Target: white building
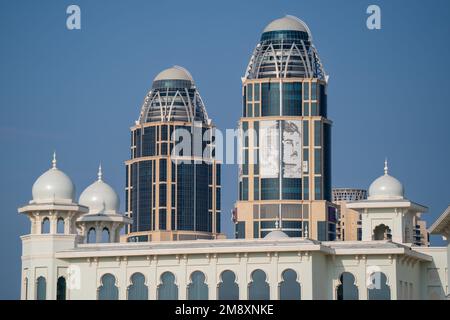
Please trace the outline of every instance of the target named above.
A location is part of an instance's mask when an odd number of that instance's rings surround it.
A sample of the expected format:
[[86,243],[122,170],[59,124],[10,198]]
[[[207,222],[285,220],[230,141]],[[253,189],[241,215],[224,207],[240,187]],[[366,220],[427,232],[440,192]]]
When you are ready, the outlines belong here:
[[[114,190],[103,181],[100,169],[98,179],[82,193],[78,203],[75,198],[75,188],[69,177],[57,168],[55,158],[52,168],[37,179],[32,190],[33,198],[28,205],[19,208],[19,212],[28,216],[31,222],[30,234],[21,237],[23,245],[21,299],[284,299],[445,299],[448,294],[450,247],[415,247],[411,235],[415,221],[426,208],[405,199],[402,184],[386,173],[370,185],[368,200],[354,202],[348,205],[362,213],[363,241],[331,242],[319,242],[304,238],[289,238],[280,229],[268,234],[265,239],[247,240],[207,240],[135,243],[119,243],[119,230],[131,220],[118,212],[119,200]],[[450,208],[430,228],[431,233],[440,234],[450,240]]]

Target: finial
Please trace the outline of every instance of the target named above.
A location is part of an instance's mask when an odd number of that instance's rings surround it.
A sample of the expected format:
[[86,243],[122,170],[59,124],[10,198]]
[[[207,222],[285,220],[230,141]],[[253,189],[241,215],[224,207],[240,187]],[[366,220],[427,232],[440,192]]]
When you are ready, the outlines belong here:
[[101,163],[99,164],[98,173],[98,181],[102,181],[102,170]]
[[388,173],[388,163],[387,158],[385,158],[384,167],[384,174],[387,175]]
[[308,238],[308,224],[305,224],[304,237],[307,238]]
[[279,229],[279,223],[278,218],[275,222],[275,228],[278,229]]
[[57,163],[56,157],[56,153],[55,150],[53,154],[52,167],[54,169],[56,169],[56,161]]

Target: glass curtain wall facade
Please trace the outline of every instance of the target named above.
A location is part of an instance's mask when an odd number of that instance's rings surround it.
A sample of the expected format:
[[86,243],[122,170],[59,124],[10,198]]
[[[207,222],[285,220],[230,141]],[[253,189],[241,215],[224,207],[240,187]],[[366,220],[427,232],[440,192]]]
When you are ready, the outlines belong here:
[[[174,67],[161,72],[155,79],[151,90],[146,96],[139,119],[131,129],[131,159],[126,162],[126,182],[125,197],[126,211],[133,221],[125,238],[130,242],[174,240],[212,239],[220,235],[220,199],[221,195],[220,178],[220,165],[214,158],[214,127],[208,117],[202,100],[189,73],[180,67]],[[174,154],[172,151],[188,138],[190,147]]]
[[271,231],[275,230],[277,221],[283,232],[292,237],[303,237],[307,233],[310,238],[321,240],[334,240],[336,229],[336,208],[331,202],[331,122],[327,117],[327,79],[316,50],[313,45],[308,27],[296,18],[288,16],[274,21],[266,27],[251,57],[243,82],[242,95],[243,99],[242,114],[239,124],[241,141],[238,198],[236,205],[237,213],[235,221],[237,238],[262,238]]

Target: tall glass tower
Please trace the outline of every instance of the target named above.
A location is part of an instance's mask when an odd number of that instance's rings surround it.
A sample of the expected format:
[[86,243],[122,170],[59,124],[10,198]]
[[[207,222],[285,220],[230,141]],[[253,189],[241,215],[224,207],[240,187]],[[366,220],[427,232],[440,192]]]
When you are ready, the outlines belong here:
[[306,236],[317,240],[334,240],[336,231],[336,207],[331,202],[331,121],[327,119],[327,78],[316,49],[313,44],[310,30],[304,22],[295,17],[287,16],[273,21],[265,28],[249,62],[243,81],[243,109],[239,124],[241,135],[240,155],[242,159],[239,172],[239,199],[235,206],[234,218],[236,238],[261,238],[275,229],[280,228],[289,236],[294,237]]
[[[212,239],[220,236],[220,164],[213,159],[214,147],[213,139],[214,127],[207,114],[205,107],[191,75],[183,68],[175,66],[159,73],[154,79],[152,88],[145,98],[139,118],[131,129],[131,159],[126,162],[126,212],[133,222],[129,227],[126,237],[127,241],[150,241]],[[173,152],[182,142],[190,147],[179,152]]]

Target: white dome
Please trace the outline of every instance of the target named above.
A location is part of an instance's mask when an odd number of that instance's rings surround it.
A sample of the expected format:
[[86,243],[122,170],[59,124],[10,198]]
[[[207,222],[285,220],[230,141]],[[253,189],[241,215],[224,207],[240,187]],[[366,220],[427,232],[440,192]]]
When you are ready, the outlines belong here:
[[73,202],[75,197],[75,187],[71,179],[63,172],[56,167],[56,159],[55,155],[54,155],[52,168],[45,172],[37,179],[33,185],[32,189],[33,203],[40,203],[53,202],[56,200],[68,202],[67,201]]
[[268,24],[265,28],[263,32],[278,31],[288,31],[290,30],[295,31],[299,31],[310,33],[309,29],[305,23],[296,17],[287,15],[287,16],[277,19]]
[[287,234],[280,230],[275,230],[273,231],[272,231],[265,236],[264,239],[276,239],[289,238],[289,236]]
[[404,189],[402,183],[398,180],[388,174],[387,162],[385,162],[385,174],[381,176],[374,181],[372,183],[369,188],[368,200],[387,200],[404,199]]
[[100,166],[98,176],[98,180],[86,188],[81,194],[78,203],[89,208],[89,214],[96,214],[100,213],[109,214],[117,214],[119,209],[119,198],[117,194],[112,187],[103,181],[102,178],[101,168]]
[[154,79],[154,81],[161,80],[184,80],[193,81],[193,79],[191,75],[185,68],[178,66],[174,66],[172,67],[164,70],[157,75]]

